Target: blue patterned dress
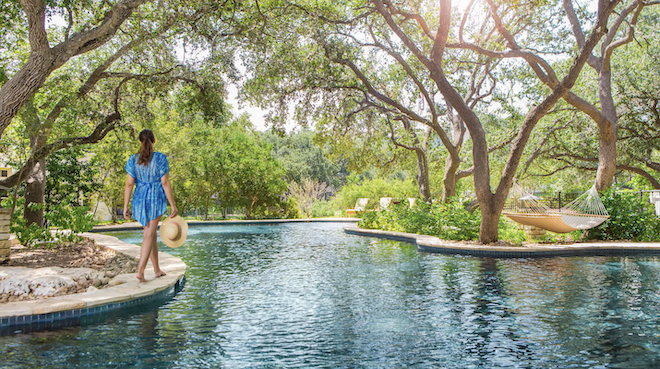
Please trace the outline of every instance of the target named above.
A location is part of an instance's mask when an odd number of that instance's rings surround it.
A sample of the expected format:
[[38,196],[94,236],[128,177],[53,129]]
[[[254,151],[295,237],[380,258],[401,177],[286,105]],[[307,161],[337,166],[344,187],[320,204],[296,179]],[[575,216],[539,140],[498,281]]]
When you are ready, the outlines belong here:
[[165,213],[167,206],[167,199],[161,181],[162,176],[168,173],[169,170],[167,156],[158,152],[153,152],[150,162],[146,166],[137,164],[139,154],[135,154],[130,157],[124,168],[129,175],[135,179],[135,189],[132,201],[132,208],[133,218],[137,220],[141,225],[145,226],[150,221],[158,218]]

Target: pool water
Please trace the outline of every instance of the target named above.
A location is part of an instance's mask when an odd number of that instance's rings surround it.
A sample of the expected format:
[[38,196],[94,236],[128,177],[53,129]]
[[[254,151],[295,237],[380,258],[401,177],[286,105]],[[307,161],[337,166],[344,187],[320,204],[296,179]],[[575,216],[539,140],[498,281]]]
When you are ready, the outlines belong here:
[[[410,244],[344,234],[340,223],[299,223],[268,226],[210,226],[190,227],[187,244],[177,249],[160,248],[181,258],[188,264],[185,288],[171,300],[118,312],[87,325],[47,332],[0,337],[0,367],[219,368],[423,368],[574,367],[613,368],[660,368],[660,259],[653,257],[567,257],[528,259],[497,259],[420,253]],[[112,233],[129,243],[141,243],[141,232]]]

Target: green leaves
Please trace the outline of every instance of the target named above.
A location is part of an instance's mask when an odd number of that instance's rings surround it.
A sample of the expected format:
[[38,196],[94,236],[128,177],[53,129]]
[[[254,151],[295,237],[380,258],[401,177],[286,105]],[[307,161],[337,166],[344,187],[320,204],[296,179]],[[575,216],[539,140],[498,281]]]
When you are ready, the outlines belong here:
[[479,211],[470,212],[466,209],[466,205],[461,201],[456,200],[446,203],[438,203],[431,205],[418,201],[411,209],[406,202],[402,202],[384,211],[368,211],[363,214],[359,226],[365,228],[429,235],[449,240],[476,240],[479,235],[479,229],[481,218]]
[[[200,209],[205,216],[214,209],[225,215],[227,210],[243,211],[246,217],[250,218],[276,215],[275,207],[286,207],[278,197],[286,192],[286,184],[281,166],[272,156],[271,148],[253,128],[247,117],[242,116],[221,126],[205,120],[199,115],[187,116],[186,112],[169,110],[167,105],[160,105],[155,111],[157,125],[154,132],[157,138],[158,150],[169,156],[170,176],[177,205],[180,211]],[[179,120],[186,121],[185,125],[180,125]]]
[[87,153],[79,147],[60,151],[55,153],[48,158],[46,165],[47,171],[46,204],[67,204],[71,202],[81,205],[95,192],[101,187],[97,181],[98,169],[82,157]]
[[[35,222],[26,227],[26,221],[22,216],[15,214],[11,225],[10,230],[17,238],[22,245],[29,246],[35,246],[41,242],[47,244],[54,240],[61,243],[65,241],[74,242],[78,241],[82,238],[76,234],[90,231],[94,225],[93,215],[89,213],[89,208],[84,206],[80,206],[71,201],[73,199],[69,198],[60,203],[50,204],[48,211],[44,212],[44,217],[49,227],[39,227]],[[42,204],[30,204],[32,211],[46,206]],[[51,231],[50,227],[55,227]]]
[[586,239],[593,240],[620,240],[643,241],[660,241],[660,218],[655,214],[655,210],[648,200],[648,193],[642,193],[635,191],[626,192],[622,191],[609,190],[600,196],[610,216],[608,220],[601,225],[593,229],[586,231],[584,235]]

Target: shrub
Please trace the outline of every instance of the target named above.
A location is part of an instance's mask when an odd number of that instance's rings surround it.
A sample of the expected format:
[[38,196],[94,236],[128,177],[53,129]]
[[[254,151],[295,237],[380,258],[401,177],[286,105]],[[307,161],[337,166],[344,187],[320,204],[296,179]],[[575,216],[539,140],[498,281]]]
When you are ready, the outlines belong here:
[[278,200],[277,203],[270,205],[259,205],[255,207],[250,217],[245,219],[293,219],[300,218],[302,214],[301,213],[297,201],[291,197],[282,201]]
[[656,241],[660,240],[660,219],[655,213],[654,207],[645,199],[640,198],[638,193],[615,191],[610,189],[600,196],[611,217],[598,227],[584,231],[583,238],[590,240],[622,240],[645,241]]
[[454,201],[447,203],[438,203],[431,205],[419,201],[411,210],[406,203],[395,205],[384,211],[362,213],[362,218],[358,225],[364,228],[378,229],[401,232],[431,235],[450,240],[473,240],[478,238],[481,217],[478,211],[471,212],[467,210],[463,201]]
[[93,219],[93,215],[89,213],[89,208],[82,206],[65,206],[58,204],[51,207],[50,212],[46,213],[45,217],[49,225],[63,230],[67,229],[71,230],[71,234],[65,234],[62,232],[57,232],[60,239],[65,239],[71,242],[79,241],[81,238],[75,234],[79,233],[91,231],[95,223]]
[[499,239],[507,242],[513,245],[520,246],[523,242],[528,241],[528,237],[526,232],[516,223],[507,219],[503,214],[500,218],[498,226],[498,231]]
[[[53,240],[75,242],[81,239],[76,233],[86,232],[92,229],[94,225],[93,217],[90,213],[87,207],[80,206],[56,204],[51,206],[48,212],[43,213],[47,227],[40,227],[36,224],[26,225],[26,220],[21,216],[15,213],[10,230],[24,246],[34,246],[37,242],[42,241],[48,242]],[[31,208],[44,207],[44,204],[32,204]],[[54,235],[48,227],[55,227]],[[70,234],[62,231],[71,230]]]
[[16,237],[22,245],[29,246],[33,246],[40,241],[53,241],[53,236],[47,227],[40,227],[34,223],[26,227],[26,221],[22,218],[17,218],[12,223],[10,230]]
[[330,217],[335,215],[335,210],[330,202],[321,200],[314,202],[311,207],[311,216],[315,218],[320,217]]

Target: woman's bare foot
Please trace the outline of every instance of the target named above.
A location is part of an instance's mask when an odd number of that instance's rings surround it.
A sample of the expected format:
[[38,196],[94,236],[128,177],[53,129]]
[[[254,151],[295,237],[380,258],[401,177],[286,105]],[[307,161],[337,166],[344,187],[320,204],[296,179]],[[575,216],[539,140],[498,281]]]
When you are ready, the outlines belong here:
[[145,276],[142,276],[136,275],[136,278],[141,282],[147,282],[147,280],[143,277]]
[[167,275],[165,272],[161,271],[157,273],[155,273],[156,278],[161,277]]

